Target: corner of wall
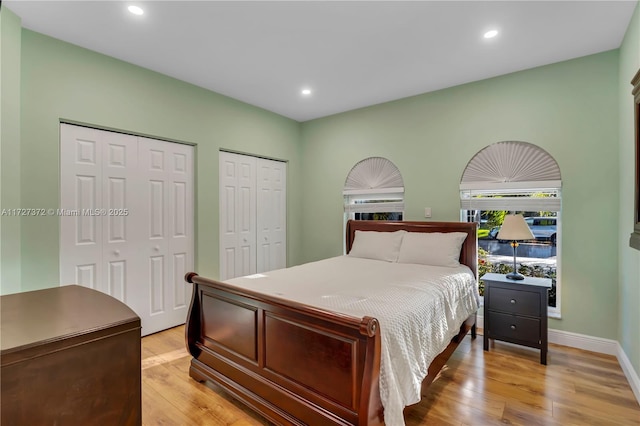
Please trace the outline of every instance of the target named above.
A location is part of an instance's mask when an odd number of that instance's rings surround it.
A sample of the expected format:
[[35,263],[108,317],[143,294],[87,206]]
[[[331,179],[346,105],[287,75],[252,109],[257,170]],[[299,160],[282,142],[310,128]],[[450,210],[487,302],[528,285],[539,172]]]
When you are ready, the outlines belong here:
[[636,9],[632,17],[619,50],[619,166],[620,173],[619,180],[619,228],[618,233],[619,243],[619,283],[618,339],[620,346],[618,358],[626,360],[622,367],[633,386],[635,382],[634,393],[639,397],[638,375],[640,371],[640,329],[636,326],[640,320],[640,314],[637,308],[640,302],[640,252],[629,247],[629,237],[633,229],[633,208],[635,167],[633,102],[631,81],[640,66],[640,5],[636,5]]
[[21,219],[19,213],[13,209],[20,208],[20,139],[21,59],[21,19],[4,6],[0,14],[0,89],[2,93],[0,113],[0,211],[0,290],[0,294],[16,293],[21,291]]

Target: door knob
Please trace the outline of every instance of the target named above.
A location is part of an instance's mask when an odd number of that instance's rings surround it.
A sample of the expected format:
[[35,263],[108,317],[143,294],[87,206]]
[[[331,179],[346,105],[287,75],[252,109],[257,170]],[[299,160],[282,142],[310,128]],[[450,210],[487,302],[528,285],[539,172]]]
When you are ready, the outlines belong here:
[[118,250],[114,250],[113,254],[116,256],[118,256],[120,253],[120,251]]
[[156,247],[155,245],[153,249],[156,251],[159,251],[160,249],[160,248],[157,244]]

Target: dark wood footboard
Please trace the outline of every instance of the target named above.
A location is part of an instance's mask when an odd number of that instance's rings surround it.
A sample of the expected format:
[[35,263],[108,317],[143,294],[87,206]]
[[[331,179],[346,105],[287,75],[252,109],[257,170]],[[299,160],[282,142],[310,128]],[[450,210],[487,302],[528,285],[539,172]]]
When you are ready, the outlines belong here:
[[276,424],[339,425],[381,425],[383,421],[378,385],[380,365],[380,338],[377,319],[367,317],[358,319],[246,291],[190,273],[185,280],[195,284],[186,330],[188,348],[193,357],[189,374],[198,381],[211,380]]
[[[378,320],[371,317],[357,318],[269,296],[189,273],[184,279],[195,285],[186,325],[186,337],[188,349],[192,356],[190,376],[199,381],[211,380],[277,425],[384,425],[379,386],[381,343]],[[401,229],[411,232],[465,232],[469,235],[462,247],[460,261],[476,272],[476,224],[447,223],[350,221],[347,225],[347,252],[353,241],[355,230],[393,231]],[[431,364],[423,387],[431,383],[469,329],[475,338],[475,313],[461,325],[459,333],[448,346]]]
[[[384,425],[378,384],[380,367],[380,337],[377,320],[369,317],[358,319],[245,291],[240,292],[237,288],[190,273],[185,279],[195,285],[186,326],[187,345],[192,356],[190,376],[201,382],[209,380],[219,385],[238,399],[276,424],[311,425]],[[423,388],[432,382],[467,332],[475,326],[475,313],[461,327],[460,332],[449,345],[432,363]]]

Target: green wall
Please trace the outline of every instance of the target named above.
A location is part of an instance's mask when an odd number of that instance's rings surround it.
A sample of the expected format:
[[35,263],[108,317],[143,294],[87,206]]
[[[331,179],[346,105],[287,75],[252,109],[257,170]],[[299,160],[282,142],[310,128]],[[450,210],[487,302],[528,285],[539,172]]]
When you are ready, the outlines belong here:
[[[433,208],[433,220],[459,220],[458,181],[468,161],[480,149],[499,140],[529,141],[545,149],[559,162],[563,180],[563,238],[561,243],[562,319],[549,322],[552,328],[618,340],[637,372],[640,368],[640,253],[627,247],[632,225],[633,174],[633,128],[629,80],[640,65],[640,13],[637,9],[620,49],[311,121],[302,124],[186,83],[20,28],[20,19],[3,6],[0,16],[0,63],[2,98],[0,117],[1,207],[58,207],[59,186],[59,121],[65,120],[194,144],[197,152],[196,270],[207,276],[218,276],[218,152],[219,148],[288,160],[288,265],[340,254],[342,250],[342,188],[348,172],[357,161],[370,156],[385,156],[402,170],[406,189],[406,219],[421,220],[424,207]],[[0,218],[0,292],[9,293],[58,285],[58,218]]]
[[[0,209],[13,209],[21,207],[20,186],[20,76],[21,19],[6,8],[0,8],[0,91],[1,95],[0,114]],[[18,216],[0,215],[0,294],[6,294],[18,292],[21,288],[21,218]]]
[[[21,188],[21,203],[23,207],[56,208],[59,204],[59,124],[62,119],[196,145],[196,271],[205,276],[217,277],[219,269],[218,227],[218,152],[221,148],[288,161],[288,264],[299,264],[301,251],[299,198],[301,193],[300,134],[300,124],[292,120],[154,72],[27,30],[23,28],[21,49],[22,69]],[[59,226],[57,217],[25,217],[22,221],[22,291],[59,285]]]
[[619,85],[619,165],[620,169],[619,238],[619,258],[620,284],[618,317],[619,327],[617,339],[631,362],[636,372],[640,374],[640,252],[629,247],[629,236],[633,229],[633,215],[635,167],[633,103],[631,80],[640,67],[640,7],[637,6],[624,40],[620,50]]
[[556,159],[562,171],[563,220],[561,249],[562,320],[550,320],[550,328],[617,340],[618,320],[614,313],[618,311],[618,160],[618,54],[616,50],[456,87],[303,123],[304,194],[302,199],[304,260],[308,261],[340,254],[342,250],[342,190],[346,176],[356,162],[370,156],[383,156],[392,161],[401,171],[405,184],[406,220],[424,220],[424,207],[432,207],[433,220],[459,221],[459,182],[465,166],[475,153],[493,142],[509,140],[526,141],[542,147]]

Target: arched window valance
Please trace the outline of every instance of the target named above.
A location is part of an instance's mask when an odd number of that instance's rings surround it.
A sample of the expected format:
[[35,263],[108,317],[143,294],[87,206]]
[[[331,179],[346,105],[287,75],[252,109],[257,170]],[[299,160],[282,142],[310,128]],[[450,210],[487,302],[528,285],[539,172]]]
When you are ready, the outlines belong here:
[[513,188],[544,187],[557,188],[561,186],[561,178],[560,169],[554,158],[541,148],[531,143],[515,141],[504,141],[495,143],[486,147],[477,153],[468,163],[463,174],[460,185],[460,189],[489,189],[493,187],[502,189]]
[[[492,144],[479,151],[468,163],[463,173],[460,184],[461,208],[467,210],[487,210],[560,211],[560,199],[561,177],[560,169],[554,158],[543,149],[531,143],[515,141],[505,141]],[[488,197],[493,192],[496,197]]]
[[358,162],[351,170],[346,178],[343,193],[345,200],[344,208],[346,213],[403,212],[404,208],[403,196],[404,192],[404,185],[402,176],[398,168],[388,159],[381,157],[369,157]]
[[404,186],[402,176],[397,167],[388,159],[381,157],[369,157],[357,163],[350,171],[346,179],[343,194],[348,195],[356,193],[377,192],[375,193],[396,192],[404,192]]

